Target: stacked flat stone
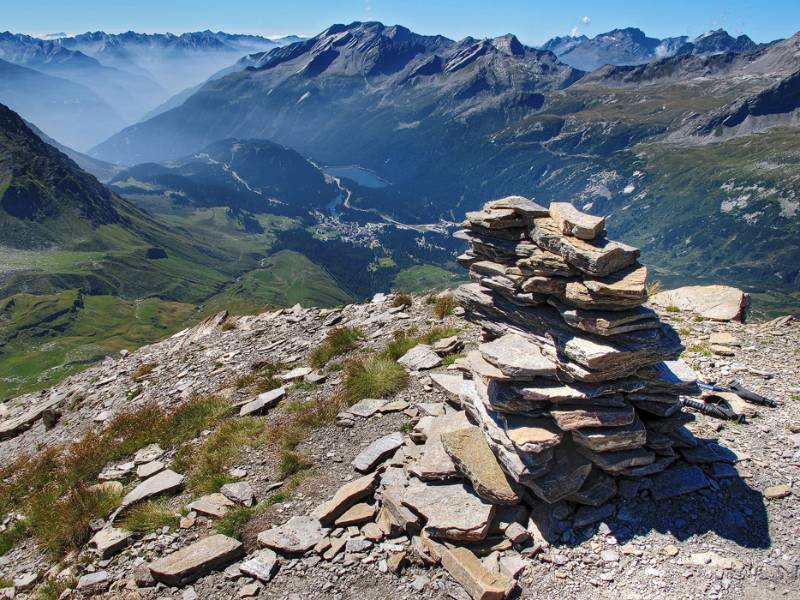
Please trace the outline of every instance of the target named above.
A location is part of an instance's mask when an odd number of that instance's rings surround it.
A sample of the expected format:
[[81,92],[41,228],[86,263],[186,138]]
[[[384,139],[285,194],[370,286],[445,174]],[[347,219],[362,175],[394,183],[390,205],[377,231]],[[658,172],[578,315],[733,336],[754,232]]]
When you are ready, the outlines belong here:
[[485,341],[463,361],[471,377],[462,386],[461,401],[471,420],[478,424],[504,471],[525,490],[547,503],[565,500],[599,506],[616,494],[616,476],[641,477],[663,472],[678,458],[675,449],[693,442],[684,424],[693,417],[682,411],[679,395],[696,393],[696,381],[690,368],[676,359],[683,348],[676,333],[645,305],[647,268],[639,263],[639,249],[606,238],[605,219],[580,212],[568,203],[553,202],[548,209],[518,195],[487,203],[481,211],[467,214],[465,229],[457,234],[469,241],[469,250],[458,259],[469,271],[472,283],[459,287],[455,300],[465,309],[467,318],[481,325]]

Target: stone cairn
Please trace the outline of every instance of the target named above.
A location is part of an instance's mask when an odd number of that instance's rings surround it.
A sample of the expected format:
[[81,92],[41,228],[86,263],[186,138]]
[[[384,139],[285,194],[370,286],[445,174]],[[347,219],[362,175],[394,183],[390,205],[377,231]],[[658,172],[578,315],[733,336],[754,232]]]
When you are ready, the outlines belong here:
[[677,448],[689,448],[697,443],[684,425],[693,416],[681,410],[680,394],[697,394],[696,380],[688,366],[675,359],[683,349],[677,334],[643,303],[647,300],[647,268],[638,262],[639,249],[606,239],[605,219],[580,212],[568,203],[553,202],[547,209],[523,197],[514,196],[487,203],[481,211],[468,213],[464,230],[456,235],[469,241],[469,250],[459,258],[474,282],[458,288],[455,299],[465,309],[466,318],[482,326],[484,342],[463,360],[471,377],[462,385],[461,402],[470,419],[478,425],[504,471],[525,493],[549,504],[564,500],[597,507],[617,495],[617,477],[636,478],[654,475],[652,493],[657,498],[688,492],[706,485],[702,471],[696,467],[671,467],[678,457]]

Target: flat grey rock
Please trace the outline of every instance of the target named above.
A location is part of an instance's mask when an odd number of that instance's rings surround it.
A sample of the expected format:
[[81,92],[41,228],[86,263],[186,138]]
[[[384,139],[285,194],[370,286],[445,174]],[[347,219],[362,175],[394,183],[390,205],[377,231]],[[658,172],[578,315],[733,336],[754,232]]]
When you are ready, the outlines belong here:
[[322,526],[318,519],[308,516],[293,516],[288,522],[283,525],[258,533],[258,541],[260,545],[270,548],[279,552],[292,555],[303,554],[312,548],[326,535],[328,530]]
[[225,535],[217,534],[202,539],[173,553],[159,559],[149,565],[150,572],[155,580],[170,586],[184,586],[213,571],[223,569],[230,564],[242,558],[245,553],[244,546],[238,541]]
[[379,412],[384,405],[388,403],[388,399],[375,399],[367,398],[361,400],[344,411],[352,415],[363,418],[368,418]]
[[255,500],[255,494],[251,485],[248,482],[242,481],[240,482],[229,483],[222,486],[220,493],[230,500],[246,506],[252,506]]
[[465,541],[479,541],[485,538],[495,512],[495,506],[477,496],[466,485],[459,483],[444,485],[430,485],[414,479],[402,495],[402,503],[427,519],[425,529],[431,536],[445,539]]
[[270,581],[278,569],[279,561],[277,554],[272,550],[267,547],[256,552],[238,566],[240,571],[265,583]]
[[127,546],[133,537],[133,533],[125,529],[110,527],[105,527],[96,533],[90,541],[90,545],[92,545],[103,559],[109,558]]
[[543,355],[541,349],[521,336],[514,334],[507,334],[493,341],[481,344],[479,350],[483,358],[499,369],[504,375],[516,379],[524,379],[536,377],[554,377],[556,373],[556,366],[552,361]]
[[255,399],[241,406],[240,411],[240,416],[247,416],[260,413],[273,407],[285,396],[286,391],[284,387],[280,387],[261,394]]
[[377,439],[370,444],[355,457],[351,464],[358,471],[362,473],[368,472],[374,469],[377,465],[404,444],[404,435],[400,432],[396,432]]
[[143,481],[127,494],[123,499],[120,506],[124,508],[143,500],[159,495],[170,493],[179,490],[183,485],[185,478],[184,476],[168,469],[160,472],[153,476]]
[[431,369],[440,365],[442,361],[441,357],[429,346],[424,344],[419,344],[411,349],[403,356],[397,362],[411,370],[417,371]]

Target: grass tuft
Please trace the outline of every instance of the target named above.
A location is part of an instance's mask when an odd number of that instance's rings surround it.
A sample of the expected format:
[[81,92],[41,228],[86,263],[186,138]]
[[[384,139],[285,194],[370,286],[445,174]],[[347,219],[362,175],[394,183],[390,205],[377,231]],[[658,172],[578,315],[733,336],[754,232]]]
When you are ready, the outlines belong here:
[[304,452],[292,450],[282,450],[279,455],[279,476],[281,480],[313,467],[313,462],[310,456]]
[[58,600],[66,590],[73,590],[77,587],[78,581],[77,577],[72,576],[68,577],[50,577],[37,587],[33,595],[33,600]]
[[219,397],[193,399],[170,411],[154,404],[145,405],[132,412],[118,415],[102,431],[86,433],[78,442],[47,448],[35,456],[25,455],[0,470],[0,515],[15,510],[26,515],[29,529],[42,548],[57,556],[67,550],[80,547],[88,539],[89,531],[88,525],[93,519],[105,517],[119,502],[120,497],[106,489],[89,489],[105,465],[128,456],[151,443],[173,446],[194,438],[202,431],[213,426],[230,413],[230,405]]
[[187,471],[186,488],[198,494],[216,493],[222,486],[235,480],[228,472],[229,467],[237,460],[241,449],[246,446],[256,447],[264,443],[265,421],[251,417],[242,419],[226,421],[202,443],[193,447],[185,446],[180,450],[176,459],[176,468]]
[[448,316],[452,315],[455,307],[455,301],[452,294],[444,294],[438,296],[433,307],[434,316],[440,320],[441,320]]
[[124,520],[122,522],[122,527],[132,532],[144,534],[156,531],[166,527],[172,529],[176,529],[179,524],[179,516],[163,501],[149,501],[132,506],[125,514]]
[[399,293],[395,295],[392,305],[393,307],[410,306],[413,304],[413,298],[411,294],[405,293]]
[[16,522],[1,533],[0,534],[0,556],[4,555],[19,541],[25,537],[28,529],[27,523],[24,519]]
[[146,363],[137,368],[132,375],[132,379],[135,381],[139,381],[144,378],[152,372],[153,372],[158,365],[153,362],[149,362],[151,363]]
[[325,339],[322,343],[310,356],[309,364],[314,368],[320,368],[327,364],[330,359],[344,354],[357,348],[359,339],[363,337],[363,333],[360,329],[352,327],[343,327],[334,329],[328,333]]
[[390,358],[378,356],[371,358],[351,361],[345,367],[343,386],[344,399],[350,405],[365,398],[381,398],[389,396],[407,385],[408,375],[403,367]]

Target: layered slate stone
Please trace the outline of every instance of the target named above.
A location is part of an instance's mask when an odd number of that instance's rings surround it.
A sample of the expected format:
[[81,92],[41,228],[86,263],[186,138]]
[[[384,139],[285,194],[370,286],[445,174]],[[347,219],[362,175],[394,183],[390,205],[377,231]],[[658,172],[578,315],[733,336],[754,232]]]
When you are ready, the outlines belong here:
[[310,516],[293,516],[284,525],[259,533],[257,538],[260,545],[264,546],[285,554],[294,555],[303,554],[315,546],[327,534],[328,530],[322,526],[319,520]]
[[[606,239],[604,218],[581,213],[568,203],[554,203],[548,211],[516,212],[523,225],[506,211],[523,200],[493,202],[464,225],[468,229],[457,234],[471,246],[461,259],[474,283],[460,286],[455,295],[467,318],[481,327],[484,342],[457,364],[469,373],[460,386],[459,401],[477,428],[445,435],[454,438],[485,439],[485,448],[462,453],[471,458],[494,455],[491,463],[504,471],[519,494],[526,488],[547,504],[566,500],[584,505],[575,521],[588,524],[608,516],[614,507],[607,502],[616,494],[616,476],[635,478],[661,474],[677,460],[721,465],[719,455],[698,444],[683,426],[693,416],[681,410],[680,394],[697,394],[696,376],[677,357],[683,349],[677,333],[644,304],[647,299],[647,268],[637,262],[639,249]],[[487,499],[499,500],[488,495],[466,464],[457,463],[460,470]],[[420,423],[411,438],[421,443],[430,430],[431,422]]]
[[257,398],[241,406],[240,411],[240,416],[247,416],[255,414],[259,414],[275,406],[285,395],[286,391],[284,387],[280,387],[275,389],[259,394]]
[[548,209],[525,197],[517,195],[513,195],[488,202],[485,206],[490,209],[510,209],[520,216],[532,218],[543,216],[547,216],[549,213]]
[[549,207],[549,215],[559,228],[562,233],[567,236],[573,236],[585,240],[593,240],[605,234],[605,218],[591,215],[577,210],[572,204],[565,202],[552,202]]
[[429,346],[424,344],[419,344],[412,348],[403,356],[397,362],[411,370],[425,370],[433,368],[441,364],[442,360],[440,356]]
[[330,523],[358,501],[372,494],[378,485],[378,473],[373,473],[356,479],[340,487],[331,499],[321,505],[314,511],[313,516],[324,524]]
[[402,504],[426,518],[425,529],[432,537],[461,541],[479,541],[485,538],[495,512],[495,506],[479,497],[467,486],[461,483],[443,484],[428,484],[418,480],[413,480],[402,496]]
[[424,480],[442,480],[456,478],[460,476],[453,461],[446,451],[441,438],[442,434],[466,428],[470,425],[464,412],[456,412],[450,414],[434,418],[431,422],[419,461],[408,469],[411,473]]
[[593,427],[577,429],[572,432],[572,438],[575,443],[596,452],[607,452],[636,449],[644,446],[647,441],[647,432],[641,421],[637,418],[630,424],[618,427]]
[[149,565],[150,572],[155,580],[171,586],[181,586],[186,585],[213,571],[222,569],[234,562],[242,558],[245,554],[244,546],[238,540],[219,534],[204,538],[171,554],[157,560]]
[[123,498],[120,507],[125,508],[143,500],[156,496],[177,491],[182,488],[185,478],[184,476],[171,470],[164,470],[140,483]]
[[508,334],[488,343],[480,344],[479,349],[482,356],[496,367],[505,375],[513,379],[525,379],[539,376],[552,377],[556,376],[556,368],[553,362],[543,355],[540,348],[521,336],[512,334]]
[[513,505],[519,502],[520,498],[511,486],[505,474],[487,443],[483,434],[477,426],[441,434],[441,439],[444,447],[459,472],[471,483],[476,494],[482,498],[494,504],[502,505],[506,504]]
[[467,592],[473,600],[504,600],[515,588],[514,580],[503,574],[489,571],[477,557],[467,548],[453,548],[443,547],[440,558],[442,565],[448,572]]
[[561,430],[570,431],[586,428],[618,427],[633,424],[635,417],[635,412],[632,406],[626,404],[622,407],[589,405],[580,406],[562,404],[549,412]]
[[377,439],[370,444],[355,457],[351,464],[359,472],[364,473],[373,470],[380,463],[402,446],[404,442],[403,433],[396,432]]
[[541,217],[533,220],[534,224],[530,232],[532,241],[541,248],[548,250],[561,256],[566,262],[587,274],[602,277],[624,268],[634,263],[640,255],[639,249],[617,242],[604,239],[589,241],[563,235],[556,221],[547,217]]

